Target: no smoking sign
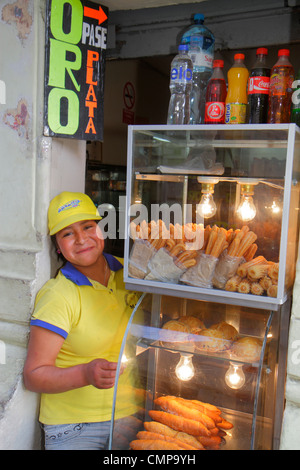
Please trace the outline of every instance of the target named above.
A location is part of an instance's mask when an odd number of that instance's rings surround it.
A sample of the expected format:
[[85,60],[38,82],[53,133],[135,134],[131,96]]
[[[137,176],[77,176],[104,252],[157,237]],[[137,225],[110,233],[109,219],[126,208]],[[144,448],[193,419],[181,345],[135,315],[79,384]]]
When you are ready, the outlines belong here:
[[130,82],[126,82],[123,89],[123,104],[124,102],[125,109],[123,109],[123,123],[129,124],[133,124],[134,122],[134,113],[132,110],[135,104],[135,90],[133,84]]

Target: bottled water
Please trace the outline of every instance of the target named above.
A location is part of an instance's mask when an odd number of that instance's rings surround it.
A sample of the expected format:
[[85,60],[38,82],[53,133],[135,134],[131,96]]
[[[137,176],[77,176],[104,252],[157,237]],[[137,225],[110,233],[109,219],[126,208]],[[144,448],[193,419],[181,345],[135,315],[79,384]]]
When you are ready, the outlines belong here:
[[189,46],[189,55],[193,62],[193,86],[190,99],[191,107],[190,124],[199,124],[204,123],[205,110],[206,92],[207,85],[212,73],[214,54],[214,48],[215,40],[214,36],[210,30],[204,26],[204,17],[201,13],[194,15],[194,25],[190,26],[182,36],[181,43]]
[[170,93],[171,93],[169,105],[167,124],[188,124],[190,120],[190,95],[192,87],[193,64],[188,54],[188,45],[180,45],[178,49],[178,53],[172,61],[170,75]]

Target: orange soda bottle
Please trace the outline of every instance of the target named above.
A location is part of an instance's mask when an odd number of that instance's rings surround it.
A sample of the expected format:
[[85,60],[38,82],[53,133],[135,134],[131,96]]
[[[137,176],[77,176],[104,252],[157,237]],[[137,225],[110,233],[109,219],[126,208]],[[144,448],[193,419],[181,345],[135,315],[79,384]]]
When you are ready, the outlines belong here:
[[239,53],[234,55],[234,64],[229,70],[227,75],[228,77],[228,90],[225,103],[226,107],[225,116],[225,124],[242,124],[246,123],[247,97],[247,85],[249,74],[249,72],[244,63],[245,55]]
[[278,59],[271,71],[269,101],[269,108],[268,123],[289,123],[291,110],[292,96],[293,91],[292,86],[294,79],[294,69],[289,60],[290,51],[287,49],[280,49],[278,52]]

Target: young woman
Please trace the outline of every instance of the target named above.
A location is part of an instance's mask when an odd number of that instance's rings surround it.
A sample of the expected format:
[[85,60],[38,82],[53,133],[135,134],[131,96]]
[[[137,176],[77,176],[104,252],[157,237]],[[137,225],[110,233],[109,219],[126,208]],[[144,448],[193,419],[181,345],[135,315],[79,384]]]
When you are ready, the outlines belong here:
[[89,197],[81,193],[62,192],[51,201],[48,213],[48,222],[50,234],[54,238],[58,253],[65,259],[65,263],[55,278],[48,281],[38,293],[32,318],[27,358],[24,369],[24,382],[27,389],[41,394],[40,421],[45,431],[45,449],[106,449],[108,441],[112,408],[113,388],[115,381],[118,356],[122,340],[128,321],[138,297],[126,291],[123,281],[123,266],[120,259],[104,253],[104,241],[98,223],[101,218],[95,206]]

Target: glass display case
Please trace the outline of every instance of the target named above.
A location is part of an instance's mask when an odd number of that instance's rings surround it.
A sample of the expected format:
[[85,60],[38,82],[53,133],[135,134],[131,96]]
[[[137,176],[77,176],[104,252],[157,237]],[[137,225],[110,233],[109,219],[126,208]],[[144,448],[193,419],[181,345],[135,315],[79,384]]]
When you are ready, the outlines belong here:
[[[263,310],[198,300],[152,294],[143,294],[133,313],[123,340],[118,367],[117,381],[115,387],[110,445],[111,450],[131,449],[136,450],[191,450],[216,449],[225,450],[278,449],[284,401],[284,369],[286,350],[283,346],[287,342],[290,303],[286,302],[278,311]],[[212,331],[216,334],[211,338],[207,335]]]
[[276,125],[152,126],[129,126],[128,145],[126,230],[125,251],[125,281],[129,288],[144,291],[209,300],[213,294],[220,301],[264,308],[276,308],[285,302],[294,280],[298,238],[299,216],[299,201],[300,131],[295,124]]
[[276,125],[129,126],[128,144],[126,230],[124,276],[128,290],[139,291],[141,296],[129,322],[120,353],[114,397],[110,443],[110,449],[158,450],[245,449],[278,449],[284,403],[287,343],[291,298],[298,248],[299,210],[300,130],[293,124]]

